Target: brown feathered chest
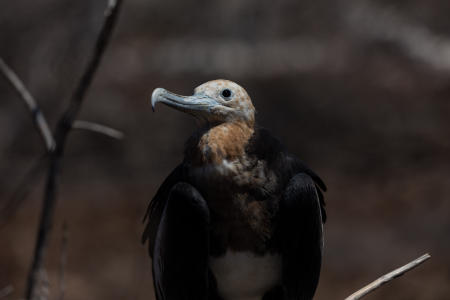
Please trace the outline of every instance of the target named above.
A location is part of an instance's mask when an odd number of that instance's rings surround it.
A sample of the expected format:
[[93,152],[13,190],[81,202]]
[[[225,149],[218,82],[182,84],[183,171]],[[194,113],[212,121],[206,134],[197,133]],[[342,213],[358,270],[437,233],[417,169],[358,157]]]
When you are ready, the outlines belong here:
[[244,124],[223,124],[201,132],[187,143],[186,154],[186,161],[190,163],[188,177],[193,185],[197,187],[209,206],[211,218],[211,255],[221,255],[228,249],[236,251],[250,251],[262,254],[269,251],[274,228],[275,217],[278,207],[280,183],[276,175],[270,168],[267,161],[250,151],[254,130]]

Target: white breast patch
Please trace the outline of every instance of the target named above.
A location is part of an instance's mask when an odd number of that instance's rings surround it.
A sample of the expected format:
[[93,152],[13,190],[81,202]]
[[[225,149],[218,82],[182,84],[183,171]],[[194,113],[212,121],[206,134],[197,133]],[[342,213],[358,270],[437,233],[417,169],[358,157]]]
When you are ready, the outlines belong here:
[[210,257],[209,265],[216,279],[218,288],[219,295],[225,300],[261,300],[265,293],[281,281],[281,259],[280,255],[273,255],[267,254],[263,256],[258,256],[250,252],[235,252],[228,250],[225,255],[219,258]]

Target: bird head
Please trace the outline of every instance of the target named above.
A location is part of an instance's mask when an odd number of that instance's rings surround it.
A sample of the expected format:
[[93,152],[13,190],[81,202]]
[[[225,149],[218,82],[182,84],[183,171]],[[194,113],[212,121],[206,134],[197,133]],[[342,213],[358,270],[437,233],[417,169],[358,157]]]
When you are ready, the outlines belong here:
[[207,82],[195,88],[193,96],[184,96],[178,95],[161,88],[157,88],[153,91],[151,99],[152,108],[154,109],[156,103],[160,102],[178,110],[191,114],[201,121],[210,124],[218,124],[228,122],[244,122],[251,126],[254,126],[255,110],[250,98],[246,91],[239,85],[231,81],[219,79]]

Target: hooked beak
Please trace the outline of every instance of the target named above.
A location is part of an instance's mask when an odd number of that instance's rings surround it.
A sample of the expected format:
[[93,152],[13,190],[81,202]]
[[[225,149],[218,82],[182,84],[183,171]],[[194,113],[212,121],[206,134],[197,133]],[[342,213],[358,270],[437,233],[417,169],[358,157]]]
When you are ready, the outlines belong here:
[[154,111],[156,103],[160,102],[178,110],[189,113],[197,117],[205,113],[210,113],[213,108],[219,104],[216,100],[206,95],[202,94],[198,94],[190,96],[183,96],[175,94],[166,90],[162,88],[157,88],[152,92],[151,103],[153,111]]

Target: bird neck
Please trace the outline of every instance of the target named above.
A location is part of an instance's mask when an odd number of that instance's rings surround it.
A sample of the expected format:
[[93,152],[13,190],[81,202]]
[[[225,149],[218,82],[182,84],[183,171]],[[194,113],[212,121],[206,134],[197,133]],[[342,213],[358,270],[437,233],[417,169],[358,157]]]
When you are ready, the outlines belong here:
[[191,157],[200,164],[207,163],[215,163],[219,164],[226,160],[232,160],[244,155],[246,147],[254,131],[253,125],[242,121],[235,121],[220,124],[206,128],[192,141],[188,141],[186,155]]

